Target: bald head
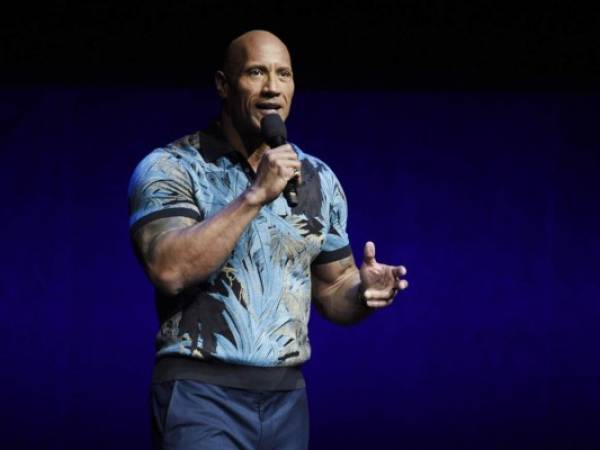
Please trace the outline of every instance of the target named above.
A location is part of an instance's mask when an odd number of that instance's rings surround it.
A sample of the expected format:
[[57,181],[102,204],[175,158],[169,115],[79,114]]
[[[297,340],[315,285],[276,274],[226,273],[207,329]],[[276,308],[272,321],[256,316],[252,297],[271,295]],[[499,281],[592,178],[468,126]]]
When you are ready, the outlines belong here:
[[251,30],[234,39],[229,45],[226,51],[223,66],[223,72],[228,76],[234,76],[241,68],[246,60],[251,49],[266,47],[274,48],[284,53],[288,60],[291,60],[287,47],[277,36],[270,32],[265,30]]
[[245,33],[232,41],[227,50],[223,68],[215,73],[215,82],[217,91],[222,100],[221,118],[223,123],[228,124],[241,136],[254,137],[260,134],[260,122],[265,115],[277,113],[284,120],[288,117],[294,93],[294,80],[289,53],[284,43],[272,33],[261,30],[254,30]]

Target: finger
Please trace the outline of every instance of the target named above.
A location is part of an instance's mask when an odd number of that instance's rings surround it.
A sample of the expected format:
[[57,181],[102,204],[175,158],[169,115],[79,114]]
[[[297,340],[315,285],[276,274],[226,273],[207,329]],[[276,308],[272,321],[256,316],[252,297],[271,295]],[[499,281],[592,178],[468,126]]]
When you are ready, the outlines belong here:
[[405,266],[401,265],[399,266],[397,266],[392,269],[394,276],[399,277],[405,276],[407,274],[407,270]]
[[284,144],[284,145],[279,147],[279,149],[281,149],[286,153],[290,153],[297,157],[297,154],[293,148],[291,144],[287,143],[289,144]]
[[270,166],[274,167],[280,164],[285,163],[289,163],[293,162],[295,163],[299,163],[297,156],[293,151],[289,151],[276,149],[270,149],[264,153],[261,159],[264,159]]
[[284,176],[290,173],[294,173],[294,171],[300,171],[301,167],[301,162],[297,160],[277,160],[272,162],[272,169],[276,169]]
[[377,301],[388,300],[396,295],[397,289],[393,288],[386,289],[368,289],[362,294],[367,302],[372,300]]
[[403,279],[401,280],[396,280],[395,284],[395,288],[398,290],[403,290],[407,288],[408,286],[408,281]]
[[298,159],[298,156],[296,152],[295,152],[290,144],[285,144],[285,145],[267,150],[265,153],[267,153],[275,155],[292,159]]
[[407,281],[403,279],[396,278],[396,279],[394,282],[394,288],[400,291],[401,291],[407,288],[408,286],[408,281]]
[[293,170],[300,170],[302,166],[301,162],[297,160],[277,160],[276,163],[277,166],[288,169],[289,168]]
[[298,185],[302,184],[302,174],[300,169],[295,169],[294,172],[292,179],[296,178],[296,184]]
[[364,250],[363,262],[366,264],[372,264],[376,262],[375,259],[375,246],[373,242],[369,241],[365,243]]
[[276,156],[277,160],[286,161],[298,161],[297,155],[295,153],[291,152],[280,152],[282,153],[278,153],[274,156]]
[[300,178],[301,174],[301,166],[299,163],[297,164],[290,162],[282,166],[280,174],[288,181],[293,178],[296,177]]
[[385,301],[371,300],[366,302],[367,306],[371,308],[381,308],[387,306],[389,306],[393,301],[393,297],[392,299]]
[[297,169],[290,169],[287,173],[287,178],[286,176],[287,181],[293,180],[294,178],[298,179],[300,175],[300,171]]
[[288,159],[281,159],[273,158],[268,161],[268,166],[270,170],[279,170],[281,174],[289,169],[294,170],[301,170],[301,165],[300,161],[296,160]]

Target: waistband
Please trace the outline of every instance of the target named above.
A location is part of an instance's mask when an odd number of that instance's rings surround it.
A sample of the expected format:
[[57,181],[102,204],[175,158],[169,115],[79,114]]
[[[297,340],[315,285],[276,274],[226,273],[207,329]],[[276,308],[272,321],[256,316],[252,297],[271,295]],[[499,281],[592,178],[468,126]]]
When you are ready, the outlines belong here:
[[191,379],[221,386],[252,390],[262,390],[271,391],[300,389],[305,387],[305,381],[300,366],[286,367],[261,367],[226,363],[216,359],[208,360],[201,360],[180,356],[167,356],[157,359],[153,372],[152,379],[153,383],[182,379]]

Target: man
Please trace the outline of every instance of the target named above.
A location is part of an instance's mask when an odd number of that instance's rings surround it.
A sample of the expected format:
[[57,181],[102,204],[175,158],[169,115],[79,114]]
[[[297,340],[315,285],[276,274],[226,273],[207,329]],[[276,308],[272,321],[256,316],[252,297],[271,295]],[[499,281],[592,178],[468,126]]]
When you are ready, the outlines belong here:
[[[229,46],[222,71],[216,72],[215,83],[223,104],[219,122],[150,153],[137,167],[131,179],[129,197],[131,234],[136,252],[156,290],[156,301],[161,325],[157,340],[157,360],[153,376],[152,403],[155,436],[158,448],[181,449],[306,449],[308,444],[308,420],[306,396],[300,366],[311,356],[307,330],[311,299],[326,318],[341,324],[356,323],[375,309],[389,305],[398,291],[407,287],[405,267],[384,265],[376,262],[374,243],[365,244],[363,263],[359,271],[354,262],[346,231],[346,200],[337,178],[325,164],[291,144],[269,149],[260,136],[260,119],[271,113],[287,119],[295,87],[289,51],[275,35],[265,31],[251,31],[234,40]],[[299,205],[290,209],[282,193],[289,180],[298,176]]]

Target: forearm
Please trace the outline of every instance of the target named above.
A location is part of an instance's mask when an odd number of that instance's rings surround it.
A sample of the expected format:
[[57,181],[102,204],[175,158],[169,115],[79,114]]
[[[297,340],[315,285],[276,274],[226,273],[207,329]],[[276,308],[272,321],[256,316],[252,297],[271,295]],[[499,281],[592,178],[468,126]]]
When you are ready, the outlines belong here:
[[212,275],[228,258],[244,230],[260,210],[261,204],[254,199],[253,192],[249,189],[213,217],[206,219],[201,222],[188,227],[165,231],[155,237],[150,253],[147,258],[149,275],[155,285],[165,292],[174,295],[189,286],[203,281]]
[[345,325],[351,325],[356,323],[363,319],[372,313],[372,309],[366,306],[362,298],[359,270],[355,266],[345,271],[343,275],[339,277],[332,283],[325,284],[316,279],[313,291],[315,296],[316,304],[321,313],[329,320],[335,323]]

